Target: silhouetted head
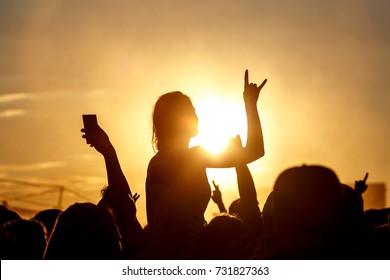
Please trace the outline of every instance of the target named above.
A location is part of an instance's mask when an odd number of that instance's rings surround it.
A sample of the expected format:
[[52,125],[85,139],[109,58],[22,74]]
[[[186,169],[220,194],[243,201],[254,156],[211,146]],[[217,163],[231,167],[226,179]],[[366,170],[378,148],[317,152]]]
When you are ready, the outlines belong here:
[[237,217],[227,214],[223,214],[212,219],[208,225],[203,230],[201,237],[199,258],[204,259],[248,259],[251,254],[251,249],[249,245],[248,236],[245,226]]
[[20,218],[19,214],[18,214],[14,211],[8,209],[4,206],[2,206],[0,210],[0,226],[1,226],[9,222]]
[[363,214],[365,226],[368,230],[371,230],[377,227],[386,223],[386,222],[390,222],[389,218],[390,216],[390,208],[385,208],[381,209],[373,209],[365,210]]
[[134,220],[136,216],[136,207],[134,202],[130,195],[124,192],[121,188],[112,186],[111,185],[106,187],[101,191],[102,197],[97,206],[107,207],[112,212],[118,225],[119,222],[127,224],[127,222]]
[[[253,216],[253,212],[258,208],[257,204],[253,205],[249,203],[242,202],[240,198],[237,199],[231,202],[228,209],[228,213],[231,215],[237,216],[239,218],[245,223],[248,216]],[[257,214],[261,215],[259,210]]]
[[102,260],[107,259],[121,259],[122,257],[120,238],[116,225],[112,216],[107,210],[90,203],[76,203],[61,213],[58,218],[52,234],[49,240],[45,255],[45,259],[71,260],[82,260],[89,259],[94,260],[98,259]]
[[178,141],[189,141],[190,138],[195,136],[198,132],[198,120],[192,103],[190,98],[184,94],[178,91],[174,91],[160,96],[155,104],[152,117],[153,123],[153,143],[156,149],[160,151],[176,145]]
[[1,230],[2,232],[1,243],[6,242],[5,244],[2,244],[2,259],[33,260],[42,260],[46,245],[46,233],[43,225],[39,221],[20,219],[16,219],[4,225]]
[[275,211],[284,216],[289,216],[288,221],[293,217],[306,222],[323,222],[333,218],[339,214],[342,197],[341,187],[338,179],[336,175],[331,169],[321,166],[311,165],[313,166],[307,166],[303,166],[290,168],[281,173],[277,179],[274,186],[273,195]]
[[53,229],[58,216],[61,212],[61,210],[59,209],[47,209],[39,212],[32,218],[42,223],[45,227],[47,232],[47,236],[49,237]]
[[339,244],[344,234],[340,229],[343,219],[344,210],[342,192],[339,181],[336,175],[331,169],[321,166],[312,165],[314,166],[306,166],[290,168],[281,173],[277,179],[272,193],[267,200],[263,213],[265,227],[267,238],[267,253],[272,258],[304,258],[308,257],[319,258],[325,258],[334,253],[335,244]]

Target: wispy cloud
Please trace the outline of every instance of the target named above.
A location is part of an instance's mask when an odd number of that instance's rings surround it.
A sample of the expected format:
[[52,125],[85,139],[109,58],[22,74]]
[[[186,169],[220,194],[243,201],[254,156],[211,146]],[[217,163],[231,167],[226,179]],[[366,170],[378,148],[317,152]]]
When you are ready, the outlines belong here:
[[[24,100],[31,97],[31,94],[27,93],[8,93],[4,94],[0,94],[0,105],[16,101]],[[10,108],[0,111],[0,118],[10,118],[15,117],[22,116],[27,114],[27,111],[23,109],[17,108],[8,109]]]
[[0,118],[8,118],[20,116],[26,115],[27,112],[25,110],[21,109],[7,109],[9,110],[0,111]]
[[93,161],[99,160],[100,156],[91,154],[77,154],[79,155],[74,155],[73,157],[78,160]]
[[26,93],[7,93],[9,94],[4,94],[0,95],[0,103],[2,103],[14,101],[26,99],[30,97],[30,94]]
[[0,174],[3,173],[8,174],[6,173],[19,172],[27,172],[43,170],[59,167],[66,165],[66,161],[49,161],[47,162],[43,162],[35,163],[24,165],[0,165]]

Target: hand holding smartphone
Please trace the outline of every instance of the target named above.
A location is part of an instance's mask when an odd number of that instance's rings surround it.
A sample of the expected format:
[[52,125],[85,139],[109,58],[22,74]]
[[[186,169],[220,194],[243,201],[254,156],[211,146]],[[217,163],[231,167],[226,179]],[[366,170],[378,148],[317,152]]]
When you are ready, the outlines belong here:
[[[85,133],[92,132],[98,127],[97,118],[96,114],[86,114],[82,115],[82,116],[84,127]],[[86,138],[87,144],[91,144],[88,140],[87,136]]]

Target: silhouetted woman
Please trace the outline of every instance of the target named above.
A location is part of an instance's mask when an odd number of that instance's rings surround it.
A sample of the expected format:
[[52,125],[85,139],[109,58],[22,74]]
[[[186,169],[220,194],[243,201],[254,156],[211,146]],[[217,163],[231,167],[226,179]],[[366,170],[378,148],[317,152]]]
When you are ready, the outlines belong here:
[[231,148],[218,155],[212,155],[200,146],[189,148],[190,139],[198,134],[198,119],[191,101],[189,97],[178,91],[168,93],[159,97],[155,105],[153,113],[153,143],[157,151],[156,155],[151,159],[147,170],[146,191],[146,200],[149,242],[150,246],[146,257],[155,259],[160,258],[172,259],[193,258],[202,229],[205,223],[204,214],[211,196],[211,192],[206,173],[206,168],[223,168],[234,167],[241,163],[246,164],[264,156],[264,150],[262,130],[257,108],[257,102],[261,88],[265,85],[266,80],[259,86],[248,82],[248,70],[245,75],[244,98],[248,128],[247,143],[246,147]]

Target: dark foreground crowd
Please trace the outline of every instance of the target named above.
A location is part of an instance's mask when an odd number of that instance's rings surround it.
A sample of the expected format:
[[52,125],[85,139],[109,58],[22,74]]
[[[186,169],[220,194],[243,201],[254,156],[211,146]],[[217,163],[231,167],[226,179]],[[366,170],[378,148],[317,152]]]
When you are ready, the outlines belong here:
[[[189,247],[182,236],[161,237],[162,244],[154,245],[148,233],[148,226],[142,228],[137,220],[134,200],[109,186],[103,190],[102,200],[96,205],[91,203],[76,203],[65,210],[53,209],[43,210],[30,219],[21,218],[17,213],[2,206],[0,210],[0,259],[32,260],[47,259],[69,260],[91,259],[275,259],[321,260],[326,259],[390,259],[390,208],[363,211],[362,191],[366,188],[365,181],[357,181],[354,188],[340,184],[333,170],[320,166],[304,166],[287,169],[279,176],[262,212],[258,206],[255,189],[251,183],[248,168],[244,167],[236,168],[238,179],[249,180],[249,185],[239,185],[240,198],[232,202],[227,210],[223,203],[221,193],[217,185],[211,198],[219,207],[221,214],[204,224],[196,250],[192,250],[192,254],[187,252]],[[174,234],[176,230],[171,228],[170,232]]]
[[[257,106],[260,91],[268,80],[258,85],[249,83],[247,70],[244,79],[244,99],[248,130],[246,145],[243,146],[239,137],[232,139],[226,150],[217,155],[212,155],[200,147],[189,147],[189,140],[197,134],[198,119],[189,97],[180,92],[170,92],[159,97],[153,111],[153,142],[156,154],[149,162],[145,187],[146,201],[147,225],[143,228],[137,219],[136,202],[140,195],[133,194],[123,173],[115,150],[104,130],[98,125],[82,128],[84,139],[104,157],[108,184],[102,191],[101,199],[97,204],[87,203],[76,203],[64,210],[48,209],[40,212],[30,219],[21,218],[17,213],[1,205],[0,212],[0,258],[5,259],[105,260],[138,259],[293,259],[303,260],[374,259],[390,259],[390,208],[364,211],[362,195],[367,188],[366,180],[356,181],[353,187],[342,184],[333,170],[322,165],[306,165],[288,168],[279,175],[262,210],[259,208],[255,186],[247,164],[264,156],[263,136]],[[215,182],[211,191],[205,168],[236,168],[239,197],[226,210],[219,187]],[[211,198],[217,204],[221,213],[210,221],[205,221],[204,213]]]

